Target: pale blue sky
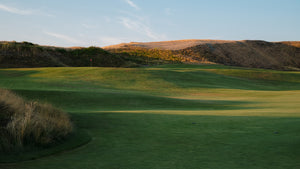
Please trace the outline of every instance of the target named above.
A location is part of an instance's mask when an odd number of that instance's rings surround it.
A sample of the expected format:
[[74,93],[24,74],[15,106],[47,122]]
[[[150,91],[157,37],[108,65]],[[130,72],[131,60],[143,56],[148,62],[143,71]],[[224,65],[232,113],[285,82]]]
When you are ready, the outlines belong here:
[[28,41],[42,45],[69,46],[104,46],[123,42],[140,41],[138,42],[189,39],[252,40],[250,39],[273,41],[300,40],[300,0],[67,0],[66,0],[0,0],[0,40],[11,41]]

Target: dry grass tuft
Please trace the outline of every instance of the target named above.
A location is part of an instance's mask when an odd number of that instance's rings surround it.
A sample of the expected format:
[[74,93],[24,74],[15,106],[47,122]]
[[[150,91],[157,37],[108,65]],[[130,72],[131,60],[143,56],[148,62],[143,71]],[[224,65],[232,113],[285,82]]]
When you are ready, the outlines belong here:
[[42,104],[35,102],[25,102],[22,98],[11,92],[7,90],[0,89],[0,150],[5,151],[9,151],[16,148],[22,148],[27,145],[42,146],[47,146],[55,143],[67,137],[71,133],[73,128],[69,116],[61,110],[55,108],[49,104]]

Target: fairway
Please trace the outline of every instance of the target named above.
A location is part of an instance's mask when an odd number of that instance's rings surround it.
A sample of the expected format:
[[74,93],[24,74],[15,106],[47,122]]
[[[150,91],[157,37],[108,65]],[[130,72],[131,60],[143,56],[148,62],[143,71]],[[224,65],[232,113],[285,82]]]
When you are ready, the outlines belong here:
[[35,68],[0,69],[0,88],[10,89],[27,99],[50,103],[70,113],[72,119],[77,129],[84,130],[92,137],[90,142],[78,148],[34,160],[5,164],[0,164],[0,168],[17,168],[32,169],[43,168],[56,169],[81,168],[96,169],[100,168],[111,169],[121,168],[126,169],[159,169],[166,168],[175,169],[194,168],[231,169],[235,168],[296,169],[300,167],[300,72],[242,68],[218,65],[192,65],[178,64],[147,67],[141,68],[106,68],[84,67]]

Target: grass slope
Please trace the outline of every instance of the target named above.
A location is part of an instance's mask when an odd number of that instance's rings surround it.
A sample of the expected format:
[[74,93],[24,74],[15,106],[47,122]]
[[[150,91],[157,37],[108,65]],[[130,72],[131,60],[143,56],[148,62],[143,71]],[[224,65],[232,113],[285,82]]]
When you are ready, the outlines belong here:
[[102,49],[97,47],[81,48],[63,48],[55,47],[41,46],[27,42],[0,42],[0,67],[4,68],[17,67],[68,67],[91,66],[114,67],[127,66],[128,64],[124,59],[120,57],[110,53]]
[[32,161],[9,164],[2,164],[0,168],[137,168],[264,168],[300,168],[300,130],[299,126],[300,118],[300,107],[299,103],[300,87],[300,74],[296,72],[286,72],[269,70],[247,69],[216,65],[164,65],[147,68],[42,68],[4,69],[0,70],[0,86],[11,89],[29,99],[37,99],[49,102],[70,113],[79,129],[87,130],[93,137],[91,142],[82,148]]
[[103,48],[111,52],[115,53],[124,57],[139,61],[141,60],[147,63],[161,63],[162,61],[172,63],[176,62],[197,63],[217,63],[227,65],[255,68],[260,68],[280,70],[299,70],[300,66],[300,50],[299,46],[300,42],[296,41],[292,42],[271,42],[251,40],[239,41],[206,40],[179,40],[177,41],[147,42],[142,43],[135,42],[109,46]]

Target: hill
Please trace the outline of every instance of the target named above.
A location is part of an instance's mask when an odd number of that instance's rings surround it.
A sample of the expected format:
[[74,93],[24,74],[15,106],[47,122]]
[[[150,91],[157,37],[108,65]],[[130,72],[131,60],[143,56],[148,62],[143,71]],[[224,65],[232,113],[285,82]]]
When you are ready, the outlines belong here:
[[189,40],[179,40],[169,41],[151,42],[145,42],[139,43],[141,42],[122,43],[120,44],[103,47],[105,49],[125,48],[130,47],[141,47],[149,49],[154,49],[173,50],[178,50],[186,48],[203,44],[207,44],[228,43],[233,42],[235,41],[217,40],[208,40],[210,39],[204,40],[191,39]]
[[170,63],[186,63],[193,64],[212,63],[253,68],[258,68],[282,70],[300,70],[300,41],[271,42],[250,40],[240,41],[216,40],[199,40],[193,39],[191,40],[165,41],[159,42],[139,42],[123,43],[118,45],[114,45],[101,48],[95,47],[84,48],[82,47],[66,48],[45,46],[41,46],[27,42],[0,42],[0,67],[4,68],[13,67],[85,67],[89,66],[104,67],[129,67],[141,65],[152,65]]
[[[253,40],[237,41],[209,40],[180,40],[176,41],[151,42],[141,43],[135,42],[103,47],[107,50],[113,53],[121,55],[125,57],[130,57],[136,60],[139,60],[138,58],[148,58],[150,63],[166,61],[171,62],[206,63],[215,63],[227,65],[257,68],[262,68],[284,70],[299,70],[300,66],[300,42],[296,41],[278,42],[254,41]],[[146,59],[139,59],[144,60]]]
[[125,60],[118,56],[102,49],[97,47],[81,48],[63,48],[57,47],[41,46],[27,42],[0,42],[0,67],[4,68],[13,67],[69,67],[67,66],[76,67],[96,66],[111,67],[118,67],[126,64]]

